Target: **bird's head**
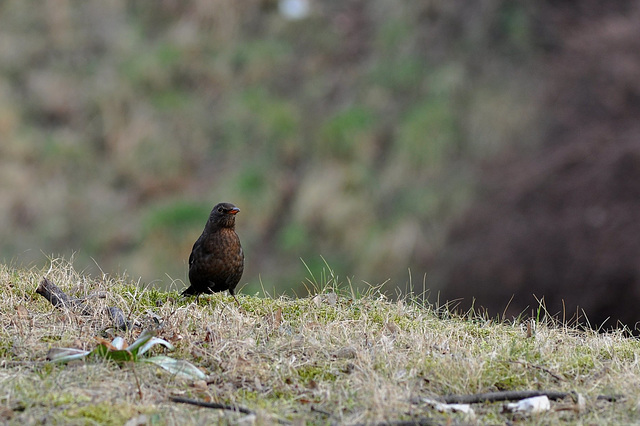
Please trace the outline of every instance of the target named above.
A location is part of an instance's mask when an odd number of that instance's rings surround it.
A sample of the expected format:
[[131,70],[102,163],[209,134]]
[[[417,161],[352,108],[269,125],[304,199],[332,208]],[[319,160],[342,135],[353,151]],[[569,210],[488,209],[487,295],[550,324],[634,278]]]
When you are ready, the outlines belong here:
[[210,225],[218,227],[222,227],[233,228],[235,225],[235,215],[241,210],[234,205],[230,203],[219,203],[213,208],[211,212],[208,220]]

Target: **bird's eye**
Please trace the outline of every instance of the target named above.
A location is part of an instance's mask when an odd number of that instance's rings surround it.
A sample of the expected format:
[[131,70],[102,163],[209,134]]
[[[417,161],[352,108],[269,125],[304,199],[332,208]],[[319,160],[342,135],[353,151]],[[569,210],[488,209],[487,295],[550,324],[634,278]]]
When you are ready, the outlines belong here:
[[220,213],[224,213],[222,212],[224,211],[222,207],[218,207],[217,211]]

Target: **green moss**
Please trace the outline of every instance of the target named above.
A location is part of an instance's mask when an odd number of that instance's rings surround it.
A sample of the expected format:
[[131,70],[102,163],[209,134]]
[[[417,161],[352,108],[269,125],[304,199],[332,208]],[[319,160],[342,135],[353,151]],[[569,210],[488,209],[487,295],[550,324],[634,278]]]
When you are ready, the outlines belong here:
[[539,359],[539,352],[537,349],[537,345],[534,339],[526,339],[519,336],[512,339],[508,348],[507,359],[518,360],[535,361]]
[[305,383],[307,383],[312,380],[318,382],[335,381],[337,377],[335,374],[328,371],[323,367],[312,365],[306,365],[296,369],[296,372],[301,380]]
[[[91,401],[91,398],[86,395],[60,391],[59,392],[43,392],[43,390],[50,390],[51,382],[45,382],[44,384],[36,382],[34,383],[21,383],[15,386],[15,389],[24,401],[29,401],[32,405],[43,405],[48,407],[63,407],[71,404],[85,403]],[[38,380],[45,380],[45,375],[40,374],[38,375]],[[35,387],[35,384],[38,383],[38,386]],[[43,370],[39,370],[41,373]]]
[[575,375],[584,374],[591,370],[595,367],[595,360],[593,354],[577,354],[576,356],[571,358],[569,364]]
[[640,351],[640,342],[635,340],[613,345],[609,348],[604,348],[600,350],[600,358],[605,359],[618,360],[624,362],[630,362],[635,361],[637,355]]
[[55,372],[56,372],[60,369],[57,365],[50,363],[46,363],[34,369],[34,371],[40,379],[41,380],[43,380],[49,377]]
[[13,340],[8,338],[8,336],[0,336],[0,358],[10,359],[11,358],[15,355],[13,350],[14,344]]
[[327,323],[335,321],[340,317],[340,312],[332,306],[326,305],[321,305],[317,310],[315,315],[316,319],[322,323]]
[[492,329],[488,327],[484,327],[473,322],[465,322],[464,329],[465,333],[472,337],[477,338],[485,338],[491,335]]
[[394,314],[391,318],[391,322],[398,326],[402,331],[411,331],[415,330],[422,325],[422,323],[411,318],[406,315]]
[[498,390],[514,390],[526,388],[531,381],[526,373],[520,370],[515,370],[502,363],[502,366],[498,365],[491,365],[491,367],[487,369],[483,377],[482,383],[489,388],[494,388]]
[[238,394],[238,398],[248,404],[253,403],[259,400],[261,397],[260,393],[259,393],[255,391],[244,388],[240,388],[242,389],[238,389],[237,394]]
[[71,420],[84,420],[88,423],[95,422],[106,425],[123,425],[126,421],[140,413],[139,407],[135,407],[125,403],[117,404],[110,404],[105,402],[100,404],[77,406],[69,408],[63,411],[63,416]]

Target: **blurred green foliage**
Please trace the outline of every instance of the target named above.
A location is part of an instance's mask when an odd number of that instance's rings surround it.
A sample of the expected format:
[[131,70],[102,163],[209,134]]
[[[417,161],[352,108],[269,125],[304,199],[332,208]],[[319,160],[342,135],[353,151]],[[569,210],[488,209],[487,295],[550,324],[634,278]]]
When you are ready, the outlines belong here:
[[204,223],[203,218],[208,218],[210,210],[210,206],[197,205],[191,202],[178,201],[167,205],[163,205],[155,208],[150,208],[143,220],[144,236],[155,233],[162,233],[177,237],[181,236],[192,228],[204,227]]
[[169,2],[112,0],[21,2],[13,0],[0,4],[0,185],[0,254],[6,259],[25,263],[46,261],[42,253],[75,254],[76,262],[91,265],[90,257],[105,271],[124,271],[164,287],[186,278],[186,259],[215,202],[230,201],[241,207],[237,228],[247,253],[246,291],[277,287],[277,291],[301,289],[302,257],[314,268],[325,267],[321,256],[343,275],[374,283],[386,281],[404,288],[409,268],[420,277],[453,221],[473,197],[476,160],[507,146],[525,142],[535,118],[533,57],[530,5],[501,0],[483,1],[471,5],[461,2],[326,1],[315,5],[311,15],[300,21],[286,21],[271,1],[236,2],[231,0]]
[[375,125],[376,118],[373,112],[361,106],[352,106],[342,111],[338,111],[333,117],[329,117],[320,130],[322,142],[322,149],[325,154],[340,159],[353,161],[358,153],[357,148],[368,142],[367,139],[371,137],[371,133],[372,129]]

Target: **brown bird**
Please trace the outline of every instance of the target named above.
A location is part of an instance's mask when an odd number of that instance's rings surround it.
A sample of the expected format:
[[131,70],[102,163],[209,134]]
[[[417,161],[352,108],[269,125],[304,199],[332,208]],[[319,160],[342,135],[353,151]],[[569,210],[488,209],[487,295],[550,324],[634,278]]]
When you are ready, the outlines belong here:
[[189,280],[191,284],[181,295],[199,295],[204,293],[208,294],[228,290],[240,307],[240,304],[235,295],[235,289],[242,275],[244,267],[244,256],[239,238],[235,231],[235,218],[240,209],[230,203],[219,203],[213,209],[201,235],[194,244],[189,259]]

